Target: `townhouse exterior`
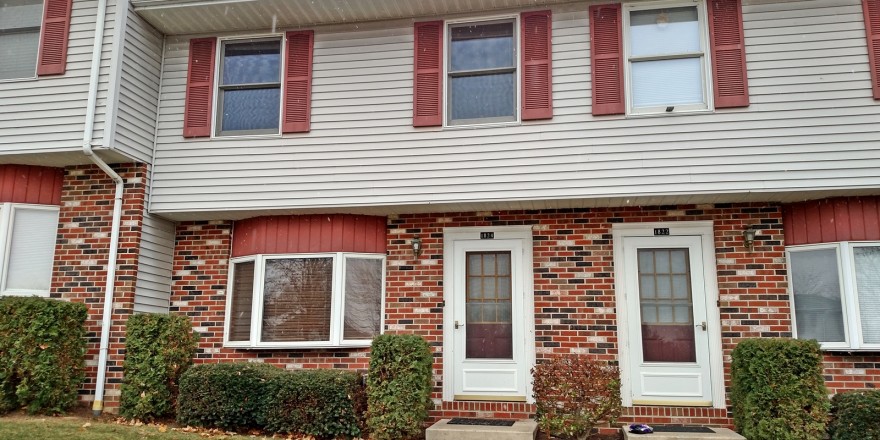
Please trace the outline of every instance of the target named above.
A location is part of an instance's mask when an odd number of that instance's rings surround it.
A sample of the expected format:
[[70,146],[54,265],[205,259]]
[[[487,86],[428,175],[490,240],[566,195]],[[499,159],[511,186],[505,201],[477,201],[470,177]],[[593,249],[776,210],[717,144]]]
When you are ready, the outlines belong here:
[[[746,0],[628,1],[512,0],[453,2],[386,0],[283,1],[77,0],[18,1],[0,8],[0,45],[32,56],[34,64],[60,34],[64,39],[63,71],[0,71],[0,179],[3,294],[38,294],[90,305],[89,375],[82,399],[115,409],[124,355],[124,321],[133,313],[178,313],[190,316],[202,337],[197,362],[267,362],[290,368],[367,369],[370,338],[382,332],[422,334],[435,352],[434,416],[525,417],[532,413],[529,368],[555,354],[579,353],[620,365],[626,421],[728,425],[729,355],[739,340],[756,337],[818,338],[824,348],[826,384],[834,393],[880,385],[880,186],[880,0]],[[19,30],[22,16],[44,16]],[[67,32],[48,32],[66,16]]]

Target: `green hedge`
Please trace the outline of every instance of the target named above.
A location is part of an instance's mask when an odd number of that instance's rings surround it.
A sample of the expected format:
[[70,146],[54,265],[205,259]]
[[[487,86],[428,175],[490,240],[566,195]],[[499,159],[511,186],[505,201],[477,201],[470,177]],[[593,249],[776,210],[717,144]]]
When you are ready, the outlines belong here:
[[124,366],[124,381],[121,387],[120,413],[123,417],[148,421],[174,415],[180,377],[191,365],[196,352],[198,335],[193,333],[189,317],[176,315],[137,314],[130,317],[126,325],[126,356]]
[[213,427],[229,430],[243,430],[251,428],[263,428],[266,424],[266,411],[269,398],[268,385],[269,381],[277,376],[285,373],[283,369],[270,365],[255,363],[222,363],[196,365],[186,371],[181,378],[179,392],[177,418],[179,423],[192,426]]
[[270,432],[304,434],[320,438],[353,438],[360,436],[363,423],[359,418],[362,414],[357,411],[365,405],[359,402],[365,398],[361,376],[353,371],[321,369],[323,370],[301,370],[280,375],[269,380],[268,389],[269,394],[265,428]]
[[834,395],[832,399],[832,420],[829,426],[830,440],[849,440],[880,439],[880,390],[865,390]]
[[0,413],[24,407],[31,413],[42,413],[55,414],[64,412],[74,405],[77,399],[77,391],[84,379],[84,358],[86,347],[84,323],[87,316],[87,308],[84,304],[32,297],[0,297]]
[[823,438],[828,417],[829,402],[822,374],[821,362],[822,358],[818,342],[811,340],[777,339],[748,339],[739,343],[732,353],[732,384],[730,398],[733,409],[734,421],[738,431],[749,440],[817,440]]
[[414,335],[382,335],[374,339],[371,350],[367,387],[368,410],[367,423],[371,438],[379,440],[397,440],[418,437],[422,434],[422,425],[427,420],[428,410],[432,404],[430,397],[432,386],[432,355],[427,342],[421,337]]

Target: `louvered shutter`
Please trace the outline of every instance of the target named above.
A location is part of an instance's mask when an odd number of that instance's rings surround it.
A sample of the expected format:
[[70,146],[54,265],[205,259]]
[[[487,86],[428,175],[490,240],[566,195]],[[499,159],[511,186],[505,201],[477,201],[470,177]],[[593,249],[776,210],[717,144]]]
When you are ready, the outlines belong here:
[[40,42],[37,71],[37,75],[47,75],[64,74],[66,69],[66,59],[70,24],[72,8],[72,0],[45,0]]
[[216,42],[216,38],[190,39],[189,63],[187,81],[183,137],[200,137],[211,136],[211,115],[213,92],[213,84],[214,62]]
[[552,103],[551,36],[551,10],[522,13],[521,19],[522,51],[522,120],[551,119],[553,115]]
[[708,0],[709,26],[712,54],[715,108],[744,107],[749,105],[748,83],[746,65],[741,6],[741,0]]
[[874,99],[880,99],[880,0],[863,0],[863,6],[866,29],[869,60],[869,66],[871,74],[872,86],[873,95]]
[[592,115],[625,114],[621,8],[620,4],[590,6],[591,67],[592,85]]
[[438,21],[414,23],[414,68],[413,127],[442,125],[442,55],[443,21]]
[[310,132],[311,89],[312,79],[312,65],[314,41],[314,31],[307,31],[292,31],[286,33],[287,43],[285,61],[284,103],[282,133]]

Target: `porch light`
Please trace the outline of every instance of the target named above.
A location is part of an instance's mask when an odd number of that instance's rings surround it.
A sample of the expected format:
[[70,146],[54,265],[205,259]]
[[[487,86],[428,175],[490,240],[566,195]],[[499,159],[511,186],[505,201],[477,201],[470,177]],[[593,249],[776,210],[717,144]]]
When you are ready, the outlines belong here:
[[745,247],[751,252],[753,250],[755,238],[758,231],[761,225],[750,225],[744,229],[743,234],[743,238]]
[[422,252],[422,242],[419,236],[415,236],[412,240],[411,242],[413,254],[414,254],[415,258],[419,258]]

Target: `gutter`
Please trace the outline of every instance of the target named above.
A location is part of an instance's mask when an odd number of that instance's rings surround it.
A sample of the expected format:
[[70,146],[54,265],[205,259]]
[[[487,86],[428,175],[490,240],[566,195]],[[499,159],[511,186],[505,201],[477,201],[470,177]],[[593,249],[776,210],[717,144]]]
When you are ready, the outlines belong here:
[[98,365],[95,394],[92,409],[95,416],[101,415],[103,409],[109,341],[115,286],[115,281],[123,197],[124,181],[110,166],[94,153],[91,145],[94,138],[94,127],[100,71],[101,58],[104,35],[107,6],[107,0],[98,0],[95,36],[92,55],[83,141],[83,153],[115,182],[115,191],[105,290]]

